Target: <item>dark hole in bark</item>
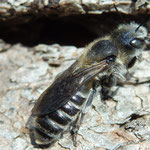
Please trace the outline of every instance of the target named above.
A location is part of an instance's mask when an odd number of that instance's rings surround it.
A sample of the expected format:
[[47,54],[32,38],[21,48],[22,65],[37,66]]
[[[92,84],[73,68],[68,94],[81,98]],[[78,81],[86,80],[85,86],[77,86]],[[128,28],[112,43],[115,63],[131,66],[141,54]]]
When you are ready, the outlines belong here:
[[119,24],[124,22],[123,18],[125,18],[127,22],[134,21],[139,23],[143,23],[145,21],[144,19],[146,15],[142,14],[137,16],[123,15],[122,19],[119,14],[115,13],[105,13],[101,15],[78,15],[66,17],[59,17],[53,16],[36,18],[38,17],[32,16],[32,19],[28,19],[31,20],[25,22],[25,18],[28,18],[28,16],[25,17],[15,18],[11,20],[3,22],[4,21],[0,21],[0,39],[2,39],[8,43],[13,44],[20,43],[26,46],[32,47],[38,44],[48,44],[48,45],[52,44],[57,43],[61,45],[73,45],[77,47],[82,47],[84,46],[96,38],[100,36],[103,36],[109,33]]

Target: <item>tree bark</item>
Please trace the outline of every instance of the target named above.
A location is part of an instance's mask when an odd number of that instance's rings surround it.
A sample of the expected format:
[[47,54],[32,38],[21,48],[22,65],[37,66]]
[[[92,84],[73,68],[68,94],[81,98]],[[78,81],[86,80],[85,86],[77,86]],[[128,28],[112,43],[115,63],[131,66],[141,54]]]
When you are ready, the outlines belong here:
[[[35,149],[31,144],[28,133],[25,126],[35,102],[40,95],[53,81],[57,74],[63,71],[69,66],[83,53],[85,45],[92,41],[96,37],[111,33],[112,29],[119,24],[124,22],[124,18],[127,22],[134,21],[146,25],[149,30],[150,24],[149,18],[150,10],[150,2],[147,0],[139,0],[135,1],[127,0],[105,0],[107,1],[99,0],[1,0],[0,3],[0,87],[0,149],[11,150],[30,150]],[[69,133],[65,134],[56,144],[48,149],[55,150],[102,150],[106,149],[113,150],[136,150],[134,149],[146,150],[150,148],[150,94],[149,89],[150,77],[150,55],[149,51],[142,52],[142,61],[137,63],[131,73],[134,73],[134,77],[139,80],[140,84],[134,85],[129,82],[122,87],[120,87],[113,99],[108,100],[105,104],[101,102],[98,92],[89,111],[86,115],[80,128],[77,138],[77,147],[74,147]],[[117,8],[115,11],[114,3]]]

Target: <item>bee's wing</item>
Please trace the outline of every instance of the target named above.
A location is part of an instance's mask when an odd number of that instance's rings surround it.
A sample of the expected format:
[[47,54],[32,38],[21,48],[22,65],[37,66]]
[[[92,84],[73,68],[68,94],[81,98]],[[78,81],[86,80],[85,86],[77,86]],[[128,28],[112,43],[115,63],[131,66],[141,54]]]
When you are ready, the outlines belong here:
[[52,112],[56,110],[67,103],[73,95],[75,95],[78,90],[80,89],[83,84],[85,84],[95,76],[99,73],[107,69],[112,65],[108,64],[106,60],[105,60],[98,63],[94,65],[82,68],[78,68],[74,71],[76,64],[74,64],[65,71],[61,76],[57,78],[54,82],[39,98],[37,102],[32,110],[32,114],[35,115],[45,115]]

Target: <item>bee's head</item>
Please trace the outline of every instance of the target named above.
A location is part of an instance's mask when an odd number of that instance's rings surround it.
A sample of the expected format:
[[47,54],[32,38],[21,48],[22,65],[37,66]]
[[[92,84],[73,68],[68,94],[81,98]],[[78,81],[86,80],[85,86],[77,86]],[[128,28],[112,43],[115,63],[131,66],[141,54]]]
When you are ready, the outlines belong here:
[[96,63],[108,58],[112,58],[116,61],[115,62],[113,66],[110,70],[113,74],[119,74],[120,78],[124,78],[120,76],[125,76],[128,70],[128,68],[131,68],[135,63],[137,59],[140,55],[142,51],[146,48],[147,40],[150,44],[150,38],[148,38],[148,33],[146,28],[138,24],[134,23],[129,23],[131,24],[122,24],[109,35],[105,37],[101,38],[98,39],[88,45],[85,52],[80,58],[82,65],[90,65],[94,63]]
[[145,27],[141,26],[138,26],[140,25],[135,23],[132,23],[128,24],[124,24],[120,25],[117,29],[112,32],[111,37],[111,39],[118,49],[120,53],[120,59],[122,59],[123,63],[128,67],[132,67],[133,65],[133,59],[135,62],[135,60],[141,53],[146,47],[146,38],[148,34],[147,29]]

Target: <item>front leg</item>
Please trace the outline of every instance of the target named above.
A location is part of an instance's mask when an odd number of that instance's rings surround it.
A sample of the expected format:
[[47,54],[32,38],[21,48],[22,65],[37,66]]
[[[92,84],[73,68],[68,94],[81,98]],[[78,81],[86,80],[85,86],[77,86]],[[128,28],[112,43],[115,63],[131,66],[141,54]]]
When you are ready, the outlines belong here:
[[102,100],[106,100],[113,97],[116,93],[118,89],[114,91],[112,91],[112,87],[116,85],[117,84],[117,80],[115,76],[111,74],[110,76],[105,76],[100,80],[101,88],[100,95]]

